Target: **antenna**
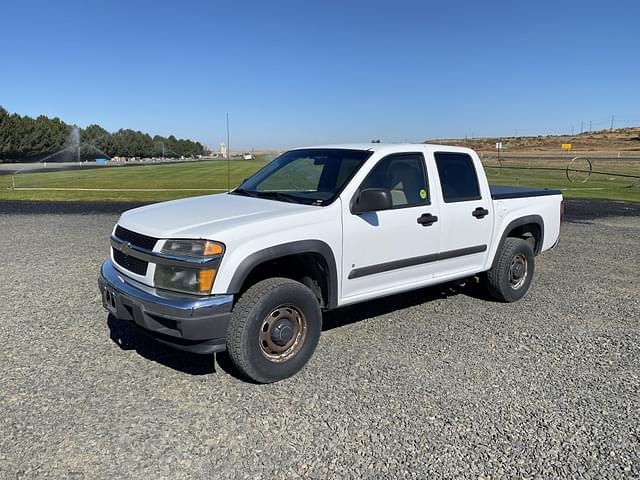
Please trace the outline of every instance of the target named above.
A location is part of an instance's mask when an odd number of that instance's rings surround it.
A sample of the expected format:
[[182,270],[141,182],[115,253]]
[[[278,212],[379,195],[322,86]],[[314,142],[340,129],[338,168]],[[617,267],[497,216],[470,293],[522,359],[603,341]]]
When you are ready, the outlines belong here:
[[229,116],[228,111],[226,115],[227,127],[227,146],[226,150],[227,162],[227,175],[228,187],[228,191],[230,191],[230,149],[229,147],[230,143]]

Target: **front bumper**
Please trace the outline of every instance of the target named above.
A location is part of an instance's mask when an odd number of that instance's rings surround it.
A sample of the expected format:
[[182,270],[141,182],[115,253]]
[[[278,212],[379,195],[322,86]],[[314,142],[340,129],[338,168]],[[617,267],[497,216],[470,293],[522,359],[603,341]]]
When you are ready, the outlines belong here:
[[114,266],[111,260],[106,260],[102,266],[98,281],[104,308],[119,319],[130,321],[144,332],[152,336],[163,343],[179,349],[202,354],[224,351],[226,347],[226,333],[233,303],[233,295],[215,295],[204,297],[172,294],[149,287],[123,275]]

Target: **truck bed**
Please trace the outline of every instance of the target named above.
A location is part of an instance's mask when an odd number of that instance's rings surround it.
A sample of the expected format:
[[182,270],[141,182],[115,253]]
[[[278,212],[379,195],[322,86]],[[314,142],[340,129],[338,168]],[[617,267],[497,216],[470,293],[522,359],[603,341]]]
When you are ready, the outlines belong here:
[[508,199],[530,197],[554,195],[561,195],[562,191],[544,188],[519,187],[515,186],[506,186],[490,185],[490,189],[491,195],[494,200]]

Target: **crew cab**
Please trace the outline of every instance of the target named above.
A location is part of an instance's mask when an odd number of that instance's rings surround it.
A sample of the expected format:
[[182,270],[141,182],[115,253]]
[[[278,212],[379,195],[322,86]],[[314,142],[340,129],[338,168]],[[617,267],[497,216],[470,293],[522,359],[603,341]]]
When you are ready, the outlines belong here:
[[322,326],[323,311],[457,279],[478,276],[495,299],[510,303],[524,296],[533,280],[535,256],[558,244],[563,205],[561,193],[557,190],[490,186],[477,153],[467,148],[425,144],[366,144],[303,148],[287,151],[228,193],[170,201],[137,208],[123,213],[111,235],[111,256],[101,267],[99,286],[105,308],[117,318],[129,321],[161,342],[177,348],[203,354],[227,350],[238,369],[256,382],[269,383],[291,376],[304,366],[316,348]]

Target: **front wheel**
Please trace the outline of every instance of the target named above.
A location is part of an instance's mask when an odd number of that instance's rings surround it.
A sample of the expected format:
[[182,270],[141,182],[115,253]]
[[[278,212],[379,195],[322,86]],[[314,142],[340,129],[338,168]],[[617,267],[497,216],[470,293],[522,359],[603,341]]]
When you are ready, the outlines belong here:
[[519,238],[507,237],[500,251],[499,251],[492,267],[486,274],[486,281],[489,293],[499,301],[508,302],[517,301],[525,295],[531,284],[534,272],[534,253],[528,242]]
[[292,376],[304,366],[313,354],[321,334],[322,316],[318,301],[314,294],[303,284],[286,278],[271,278],[257,283],[244,292],[233,309],[227,333],[227,347],[231,358],[236,367],[249,378],[260,383],[271,383]]

